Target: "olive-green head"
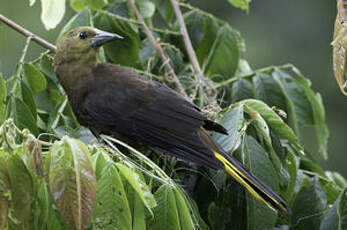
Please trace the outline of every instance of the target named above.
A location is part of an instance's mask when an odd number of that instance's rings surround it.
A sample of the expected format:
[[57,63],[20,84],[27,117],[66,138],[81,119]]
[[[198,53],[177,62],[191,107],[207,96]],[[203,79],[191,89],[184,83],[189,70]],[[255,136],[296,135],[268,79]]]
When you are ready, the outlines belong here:
[[103,31],[90,27],[79,27],[72,30],[65,35],[59,42],[57,46],[57,50],[54,63],[56,67],[63,63],[67,63],[76,61],[80,63],[93,64],[97,61],[97,58],[99,47],[108,42],[118,39],[122,39],[122,37],[116,34]]

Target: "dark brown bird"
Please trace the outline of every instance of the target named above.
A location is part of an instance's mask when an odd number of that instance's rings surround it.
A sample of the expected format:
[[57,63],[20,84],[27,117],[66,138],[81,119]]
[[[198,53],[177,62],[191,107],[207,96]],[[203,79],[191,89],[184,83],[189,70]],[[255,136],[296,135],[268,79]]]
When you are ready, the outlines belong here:
[[145,79],[134,72],[114,64],[97,62],[98,52],[101,45],[117,39],[122,39],[119,35],[102,31],[89,27],[80,27],[71,31],[62,38],[58,45],[54,63],[56,73],[68,96],[72,108],[79,122],[83,125],[90,128],[95,135],[104,134],[127,140],[139,142],[170,155],[214,169],[224,169],[250,192],[256,198],[269,206],[285,212],[289,211],[286,202],[247,170],[242,164],[226,152],[207,134],[206,130],[218,132],[227,135],[227,131],[220,125],[206,118],[197,106],[171,89],[158,82]]

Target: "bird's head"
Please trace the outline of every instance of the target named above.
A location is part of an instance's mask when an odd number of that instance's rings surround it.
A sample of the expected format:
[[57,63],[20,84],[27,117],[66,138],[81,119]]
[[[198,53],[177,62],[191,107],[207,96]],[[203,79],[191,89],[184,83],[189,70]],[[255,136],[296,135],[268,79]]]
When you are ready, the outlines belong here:
[[57,46],[57,50],[55,60],[55,66],[65,62],[71,62],[75,61],[88,63],[92,64],[97,61],[97,58],[99,47],[111,41],[118,39],[122,39],[121,36],[114,33],[107,32],[90,27],[79,27],[72,30],[65,35],[59,42]]

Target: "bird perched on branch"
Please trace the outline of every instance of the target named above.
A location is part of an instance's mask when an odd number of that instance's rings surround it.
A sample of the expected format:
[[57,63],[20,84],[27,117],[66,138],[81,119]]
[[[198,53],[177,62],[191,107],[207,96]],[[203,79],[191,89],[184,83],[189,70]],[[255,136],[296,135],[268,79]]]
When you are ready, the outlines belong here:
[[122,38],[121,36],[89,27],[79,27],[69,32],[62,38],[57,47],[57,51],[54,61],[54,67],[59,80],[67,94],[72,108],[79,122],[90,129],[96,136],[102,134],[110,135],[123,140],[129,140],[138,142],[179,158],[214,169],[223,169],[241,184],[256,198],[269,206],[285,212],[290,211],[284,200],[258,179],[251,174],[242,164],[225,151],[208,135],[207,130],[221,133],[227,135],[227,130],[217,123],[207,119],[197,106],[171,89],[158,82],[145,79],[134,72],[120,66],[109,63],[102,63],[98,61],[98,55],[99,47],[109,42]]

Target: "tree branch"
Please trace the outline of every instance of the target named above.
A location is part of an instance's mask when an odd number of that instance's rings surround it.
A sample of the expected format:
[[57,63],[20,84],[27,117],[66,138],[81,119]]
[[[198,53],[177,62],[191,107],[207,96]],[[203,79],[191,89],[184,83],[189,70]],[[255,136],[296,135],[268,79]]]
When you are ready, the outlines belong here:
[[10,27],[27,37],[31,37],[31,40],[35,42],[41,46],[50,50],[50,51],[55,53],[56,51],[56,46],[55,46],[52,44],[43,39],[29,31],[24,28],[6,17],[1,14],[0,15],[0,21],[4,22],[6,24]]
[[210,104],[218,106],[217,102],[216,101],[216,93],[213,85],[210,79],[206,78],[203,73],[201,69],[194,50],[191,43],[183,17],[183,16],[178,3],[177,0],[170,0],[172,5],[178,22],[180,27],[180,32],[183,38],[184,43],[191,63],[198,78],[200,82],[205,89],[207,94],[208,102]]
[[173,67],[170,65],[170,61],[168,57],[167,57],[159,43],[154,37],[145,22],[142,16],[136,6],[134,0],[127,0],[134,12],[139,23],[142,27],[147,37],[157,51],[159,55],[162,60],[164,66],[167,73],[170,77],[170,80],[172,80],[179,92],[183,95],[187,97],[187,95],[184,88],[180,82],[177,76],[174,71]]

